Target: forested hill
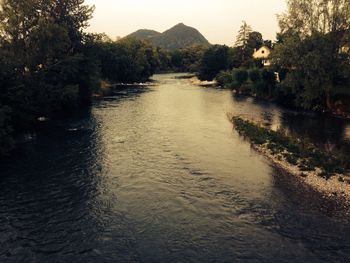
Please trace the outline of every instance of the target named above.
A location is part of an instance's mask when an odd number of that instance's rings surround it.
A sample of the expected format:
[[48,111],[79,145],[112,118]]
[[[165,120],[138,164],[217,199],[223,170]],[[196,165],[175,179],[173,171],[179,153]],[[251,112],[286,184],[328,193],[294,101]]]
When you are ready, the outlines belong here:
[[210,46],[209,41],[196,29],[192,27],[187,26],[182,23],[176,25],[168,30],[162,33],[157,32],[152,30],[142,29],[135,32],[126,37],[132,37],[143,40],[147,40],[153,45],[165,49],[170,50],[174,50],[184,48],[195,45]]
[[157,37],[161,35],[161,33],[153,30],[143,29],[141,29],[129,35],[128,36],[128,37],[132,37],[136,38],[140,40],[149,40],[153,38]]

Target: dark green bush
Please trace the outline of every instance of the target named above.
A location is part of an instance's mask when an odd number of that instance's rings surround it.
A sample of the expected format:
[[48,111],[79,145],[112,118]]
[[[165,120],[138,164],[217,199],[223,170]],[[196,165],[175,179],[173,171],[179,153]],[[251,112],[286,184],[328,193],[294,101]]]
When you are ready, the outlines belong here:
[[227,87],[231,85],[232,85],[233,81],[233,76],[231,71],[222,71],[216,76],[216,80],[219,86],[223,87]]
[[248,79],[248,74],[247,70],[240,69],[234,72],[234,78],[239,86],[240,86],[245,83]]
[[260,72],[258,69],[254,69],[249,72],[249,77],[250,79],[253,83],[257,83],[261,81],[261,77]]

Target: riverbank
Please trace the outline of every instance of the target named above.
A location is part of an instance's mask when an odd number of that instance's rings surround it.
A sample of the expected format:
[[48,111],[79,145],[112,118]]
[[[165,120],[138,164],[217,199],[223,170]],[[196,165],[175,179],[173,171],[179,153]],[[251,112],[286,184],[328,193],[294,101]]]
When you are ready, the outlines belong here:
[[194,85],[205,87],[212,87],[217,86],[217,82],[216,80],[210,81],[203,81],[199,80],[197,76],[193,76],[195,77],[190,78],[190,83]]
[[[89,112],[83,116],[42,131],[35,140],[19,146],[13,157],[0,161],[1,177],[0,217],[2,246],[0,250],[0,262],[48,262],[52,261],[65,262],[100,262],[126,261],[164,262],[189,260],[230,262],[234,258],[243,262],[248,259],[258,262],[321,262],[324,258],[331,262],[350,262],[350,252],[343,247],[350,242],[349,215],[335,203],[319,199],[319,195],[300,187],[298,180],[270,168],[270,162],[256,154],[252,155],[246,142],[232,133],[232,126],[224,114],[229,110],[235,110],[236,115],[248,114],[260,121],[264,120],[261,113],[269,113],[272,118],[280,119],[275,107],[244,101],[233,100],[231,91],[212,88],[202,88],[189,84],[187,80],[175,80],[176,74],[154,76],[159,86],[151,88],[131,88],[117,93],[110,99],[94,102]],[[315,122],[314,127],[325,127],[324,122]],[[305,130],[311,127],[301,125]]]
[[258,99],[275,103],[283,107],[293,108],[297,110],[307,110],[319,113],[328,114],[336,118],[349,119],[350,121],[350,97],[347,95],[346,86],[337,91],[338,94],[331,97],[329,102],[326,104],[322,98],[326,95],[320,95],[318,99],[313,101],[311,100],[303,103],[298,94],[290,93],[290,87],[281,81],[279,73],[267,68],[257,69],[249,69],[241,68],[227,71],[221,71],[215,78],[219,86],[231,89],[238,95],[250,96]]
[[350,176],[348,168],[349,163],[346,158],[339,153],[322,151],[309,142],[304,138],[301,140],[288,135],[283,131],[272,131],[257,124],[239,117],[229,116],[239,134],[249,140],[253,149],[267,157],[278,170],[293,175],[310,187],[320,193],[325,197],[332,197],[343,198],[346,203],[350,206]]

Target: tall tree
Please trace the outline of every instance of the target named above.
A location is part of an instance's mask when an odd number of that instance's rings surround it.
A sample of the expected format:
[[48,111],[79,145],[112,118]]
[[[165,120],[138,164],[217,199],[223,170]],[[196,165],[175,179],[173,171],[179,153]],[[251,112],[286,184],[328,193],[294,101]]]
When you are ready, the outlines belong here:
[[261,33],[259,32],[254,31],[249,34],[247,45],[249,49],[257,49],[264,45],[264,41]]
[[246,23],[246,21],[242,21],[242,24],[239,31],[238,32],[238,36],[237,34],[236,39],[235,46],[240,47],[246,47],[248,43],[249,37],[252,32],[252,30],[251,26]]
[[214,45],[205,51],[200,63],[199,70],[199,78],[202,80],[213,80],[220,71],[228,69],[229,63],[229,57],[228,55],[229,49],[227,46],[223,45]]
[[340,55],[340,51],[345,43],[346,36],[350,30],[350,2],[347,0],[287,0],[288,8],[287,12],[278,17],[281,31],[273,56],[275,63],[288,71],[285,83],[294,91],[299,102],[303,107],[320,107],[332,108],[332,95],[337,86],[342,85],[341,81],[343,65],[350,63]]
[[[69,104],[77,99],[80,95],[88,93],[87,82],[93,75],[84,52],[84,35],[83,31],[92,15],[93,7],[86,6],[83,0],[2,0],[0,10],[0,37],[1,61],[7,69],[8,77],[4,75],[5,79],[16,80],[13,85],[0,85],[1,90],[0,96],[3,96],[4,105],[12,108],[11,114],[17,117],[12,119],[17,127],[25,112],[33,114],[32,118],[42,114],[49,115],[54,111],[65,108]],[[13,98],[23,98],[21,102]],[[25,119],[30,120],[29,115]]]
[[242,24],[239,31],[238,30],[238,34],[236,38],[235,46],[240,48],[242,52],[242,60],[244,61],[247,57],[249,52],[248,51],[248,44],[249,38],[252,32],[252,30],[251,26],[246,23],[246,21],[242,21]]
[[85,0],[55,0],[57,1],[49,0],[41,0],[44,5],[44,9],[48,16],[53,18],[55,24],[63,25],[67,28],[69,37],[72,43],[72,48],[76,48],[81,44],[84,35],[83,30],[89,25],[88,22],[92,17],[93,12],[95,7],[84,4]]
[[291,30],[298,33],[303,38],[311,35],[315,33],[327,34],[330,33],[342,33],[349,28],[350,22],[350,2],[347,0],[310,0],[306,1],[300,0],[287,0],[288,9],[287,12],[279,16],[279,22],[282,33]]
[[30,63],[29,52],[29,46],[31,34],[33,30],[38,23],[39,15],[39,1],[35,0],[22,1],[10,0],[3,0],[1,4],[0,15],[0,30],[1,38],[3,39],[2,48],[7,48],[8,50],[9,59],[19,64],[19,69],[23,72],[25,71],[25,67]]
[[83,40],[83,30],[88,25],[88,21],[92,16],[94,8],[84,5],[84,0],[28,0],[24,1],[14,0],[3,0],[1,4],[0,15],[0,34],[5,41],[5,45],[9,50],[13,60],[18,61],[22,72],[27,71],[31,72],[38,70],[37,65],[41,67],[49,62],[56,63],[58,58],[65,55],[71,55],[78,52]]

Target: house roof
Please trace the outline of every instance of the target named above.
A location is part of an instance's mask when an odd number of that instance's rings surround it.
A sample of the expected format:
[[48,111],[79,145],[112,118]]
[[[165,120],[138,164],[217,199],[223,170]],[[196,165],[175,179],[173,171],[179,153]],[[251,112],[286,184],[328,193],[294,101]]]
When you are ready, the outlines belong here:
[[[270,48],[266,46],[264,46],[260,47],[257,51],[255,48],[253,55],[254,58],[267,58],[269,55],[271,51],[271,49]],[[266,51],[268,52],[265,52]]]

